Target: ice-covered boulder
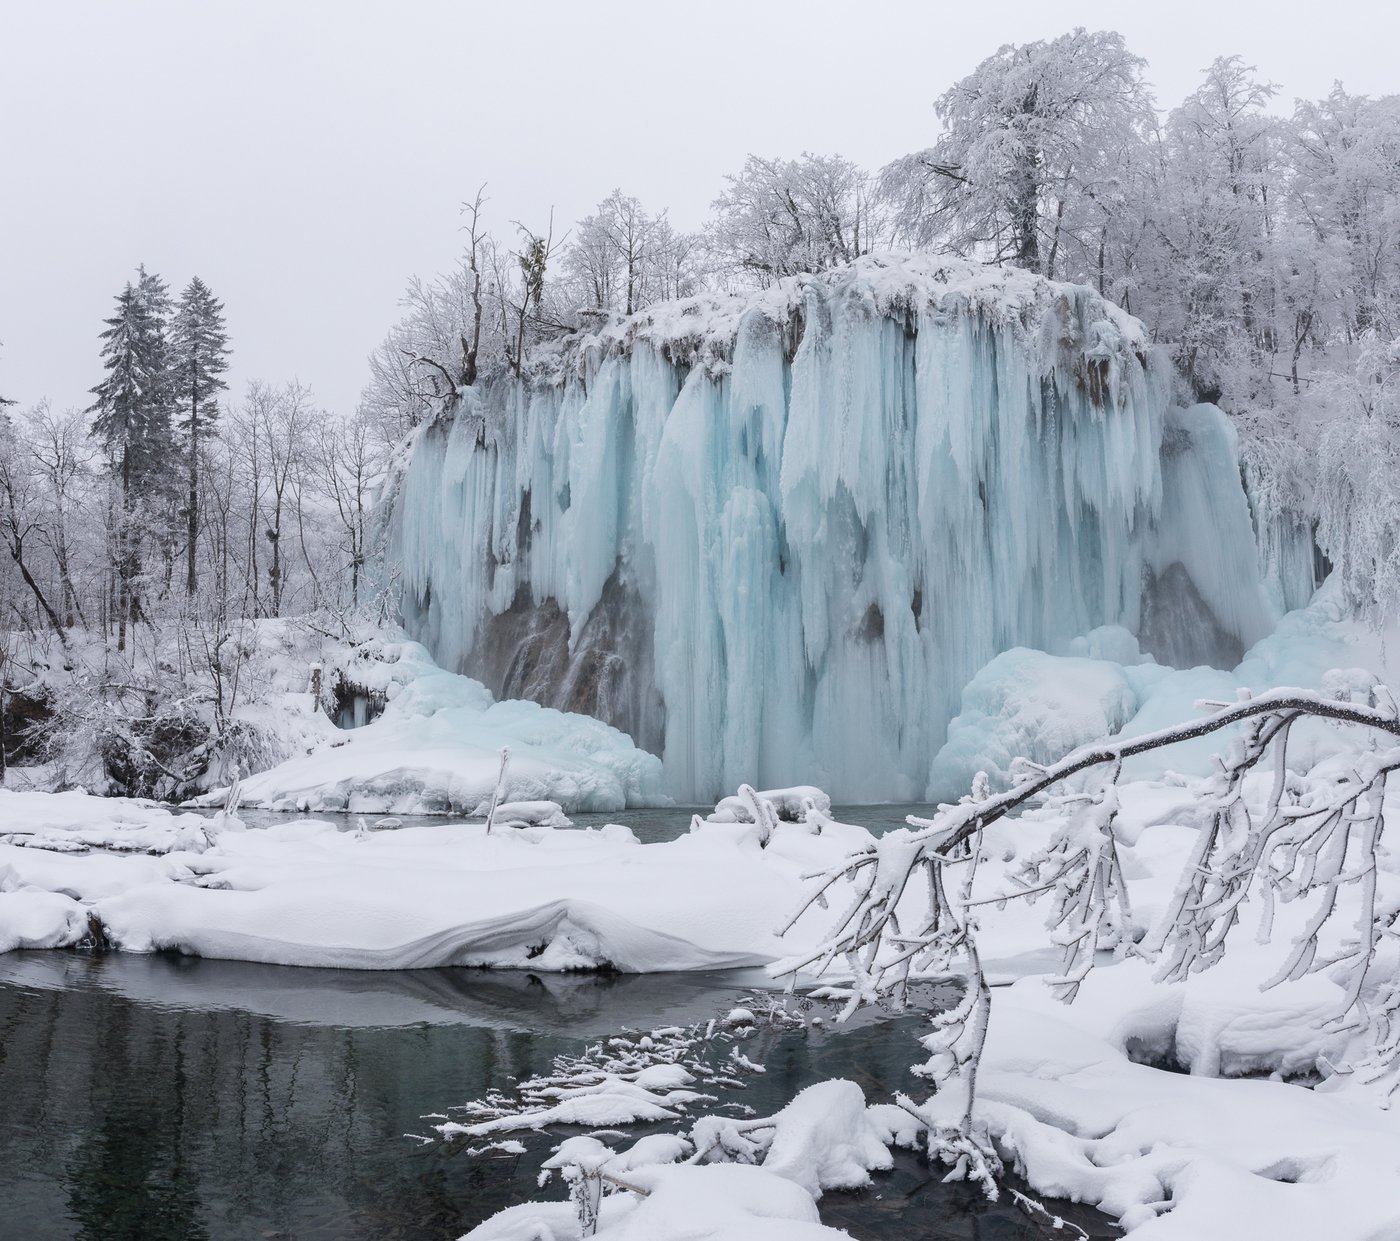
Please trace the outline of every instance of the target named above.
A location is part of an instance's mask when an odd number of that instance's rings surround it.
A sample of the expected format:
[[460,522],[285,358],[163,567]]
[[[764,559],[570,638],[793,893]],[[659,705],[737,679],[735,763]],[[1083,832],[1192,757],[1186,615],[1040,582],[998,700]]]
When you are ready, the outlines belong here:
[[[752,795],[770,805],[779,821],[794,822],[805,822],[809,802],[823,816],[831,811],[831,798],[822,790],[808,784],[785,789],[759,790]],[[740,793],[721,798],[708,819],[712,822],[753,823],[754,819],[753,809],[749,798]]]
[[986,772],[993,788],[1009,787],[1012,761],[1020,756],[1041,763],[1052,763],[1082,744],[1116,733],[1136,712],[1140,701],[1121,664],[1100,659],[1053,655],[1019,647],[998,656],[976,674],[963,692],[961,712],[949,724],[947,741],[938,752],[930,770],[928,796],[935,801],[955,801],[968,790],[978,771]]

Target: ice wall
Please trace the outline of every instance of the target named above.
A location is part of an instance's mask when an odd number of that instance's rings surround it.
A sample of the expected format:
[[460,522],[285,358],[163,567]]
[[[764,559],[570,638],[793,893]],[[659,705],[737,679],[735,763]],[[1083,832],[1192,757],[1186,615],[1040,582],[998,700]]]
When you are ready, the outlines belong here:
[[843,270],[786,281],[761,296],[672,303],[571,339],[537,362],[529,380],[466,393],[456,415],[421,430],[397,486],[393,527],[405,623],[443,665],[483,679],[494,691],[600,715],[662,754],[671,793],[704,802],[746,780],[763,788],[809,781],[848,801],[919,798],[962,689],[990,658],[1016,645],[1060,652],[1076,636],[1108,623],[1125,626],[1165,659],[1229,658],[1272,624],[1228,427],[1216,410],[1168,411],[1166,380],[1135,321],[1085,288],[932,256],[870,256]]

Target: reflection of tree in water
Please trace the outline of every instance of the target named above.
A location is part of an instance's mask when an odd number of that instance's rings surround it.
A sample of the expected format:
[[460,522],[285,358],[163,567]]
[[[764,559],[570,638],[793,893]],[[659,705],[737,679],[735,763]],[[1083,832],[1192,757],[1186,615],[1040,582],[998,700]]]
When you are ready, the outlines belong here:
[[150,1089],[149,1073],[158,1066],[142,1062],[150,1056],[132,1039],[125,1007],[118,1007],[101,1031],[91,1065],[101,1080],[91,1097],[92,1111],[85,1134],[66,1164],[68,1201],[81,1241],[201,1241],[209,1235],[199,1219],[199,1200],[186,1167],[181,1100],[187,1089],[185,1059],[182,1046],[159,1067],[176,1099],[176,1106],[170,1108],[161,1094]]
[[[515,1162],[477,1163],[414,1145],[401,1135],[422,1128],[421,1115],[443,1102],[474,1096],[502,1078],[539,1072],[563,1045],[530,1031],[460,1025],[351,1028],[281,1021],[227,1008],[181,1009],[134,1002],[96,987],[31,991],[0,985],[0,1099],[0,1202],[22,1202],[22,1215],[0,1217],[0,1240],[165,1241],[280,1236],[319,1241],[442,1241],[519,1198],[533,1184],[533,1166],[514,1183]],[[347,984],[333,991],[353,1013],[355,991]],[[263,970],[273,983],[285,985],[286,975]],[[510,987],[496,998],[507,1013]]]
[[[456,1007],[483,1024],[360,1026],[278,1020],[226,1007],[176,1009],[81,985],[61,991],[0,986],[0,1241],[216,1241],[277,1236],[305,1241],[442,1241],[538,1191],[533,1181],[544,1152],[559,1136],[524,1135],[527,1157],[473,1160],[440,1144],[419,1147],[400,1135],[425,1131],[423,1113],[481,1096],[488,1088],[545,1071],[555,1053],[576,1053],[603,1030],[648,1019],[686,1023],[728,1008],[740,993],[705,978],[543,978],[429,970],[386,980],[206,962],[73,960],[74,973],[142,982],[178,971],[181,994],[209,980],[213,1001],[236,990],[305,989],[322,1015],[340,1004],[352,1016],[368,991],[379,1012],[390,982],[409,1013]],[[839,1031],[786,1033],[755,1056],[770,1069],[728,1100],[769,1115],[817,1077],[854,1077],[874,1100],[908,1086],[908,1034],[869,1012]],[[932,1237],[1006,1241],[1028,1235],[1013,1211],[930,1180],[930,1169],[900,1155],[895,1173],[863,1195],[827,1195],[822,1212],[871,1241],[908,1237],[914,1220]]]

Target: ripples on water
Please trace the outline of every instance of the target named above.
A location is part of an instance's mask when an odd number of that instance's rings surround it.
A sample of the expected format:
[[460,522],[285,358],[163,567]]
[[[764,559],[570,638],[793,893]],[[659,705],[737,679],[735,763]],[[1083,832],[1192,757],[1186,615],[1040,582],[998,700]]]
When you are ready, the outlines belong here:
[[[441,1145],[420,1146],[401,1135],[424,1131],[423,1115],[483,1095],[490,1086],[545,1070],[554,1056],[621,1028],[693,1023],[723,1011],[764,976],[745,973],[597,977],[452,970],[361,972],[302,969],[175,957],[57,952],[0,954],[0,1235],[20,1241],[276,1241],[450,1241],[496,1210],[536,1194],[534,1178],[550,1138],[528,1137],[525,1158],[474,1160]],[[914,1156],[902,1156],[895,1171],[861,1194],[830,1194],[821,1202],[824,1218],[862,1238],[936,1238],[999,1241],[1047,1235],[1004,1206],[989,1207],[965,1186],[946,1186]],[[773,1034],[766,1051],[767,1074],[754,1079],[739,1101],[767,1114],[815,1079],[853,1077],[873,1100],[916,1085],[906,1071],[916,1052],[914,1018],[873,1019],[855,1031]],[[1099,1237],[1115,1235],[1093,1211],[1080,1211]]]

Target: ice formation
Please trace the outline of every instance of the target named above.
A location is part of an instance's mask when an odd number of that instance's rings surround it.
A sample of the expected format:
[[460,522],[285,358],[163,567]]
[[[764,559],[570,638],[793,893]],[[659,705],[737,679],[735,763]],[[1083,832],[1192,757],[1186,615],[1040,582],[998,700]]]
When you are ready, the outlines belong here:
[[1137,322],[1087,289],[933,256],[871,256],[830,273],[784,281],[760,296],[669,303],[572,339],[538,362],[527,381],[466,392],[455,415],[421,429],[396,485],[393,524],[405,623],[443,665],[482,679],[495,693],[601,716],[662,757],[671,794],[704,802],[738,786],[820,785],[841,801],[920,798],[964,686],[998,653],[1020,646],[1055,652],[1102,625],[1124,626],[1162,663],[1231,665],[1278,620],[1276,602],[1312,585],[1264,583],[1231,427],[1214,407],[1170,408],[1165,374]]

